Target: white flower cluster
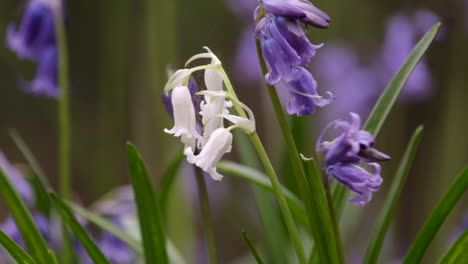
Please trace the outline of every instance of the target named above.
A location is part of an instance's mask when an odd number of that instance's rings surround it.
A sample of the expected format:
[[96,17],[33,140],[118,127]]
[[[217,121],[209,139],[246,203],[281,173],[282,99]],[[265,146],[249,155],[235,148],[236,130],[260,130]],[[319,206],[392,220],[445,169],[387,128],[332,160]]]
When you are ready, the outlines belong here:
[[[165,129],[164,131],[179,138],[184,145],[184,153],[187,157],[188,162],[197,166],[209,173],[214,180],[221,180],[223,176],[217,172],[216,166],[224,154],[230,152],[232,148],[232,141],[233,137],[231,130],[235,128],[239,128],[248,133],[253,133],[255,130],[255,121],[252,111],[237,99],[235,95],[224,90],[223,85],[226,81],[227,76],[225,74],[220,60],[206,47],[207,52],[195,55],[187,61],[186,65],[200,58],[211,59],[210,64],[196,67],[189,69],[181,69],[175,72],[170,78],[165,88],[166,93],[171,92],[171,99],[173,110],[174,126],[171,130]],[[200,112],[196,113],[191,94],[188,87],[188,83],[191,73],[204,69],[204,80],[206,89],[196,94],[204,97],[200,104]],[[248,118],[232,114],[228,111],[233,105],[248,112]],[[200,115],[198,120],[201,120],[202,130],[197,132],[197,114]],[[233,124],[229,127],[225,128],[224,120],[227,120]]]

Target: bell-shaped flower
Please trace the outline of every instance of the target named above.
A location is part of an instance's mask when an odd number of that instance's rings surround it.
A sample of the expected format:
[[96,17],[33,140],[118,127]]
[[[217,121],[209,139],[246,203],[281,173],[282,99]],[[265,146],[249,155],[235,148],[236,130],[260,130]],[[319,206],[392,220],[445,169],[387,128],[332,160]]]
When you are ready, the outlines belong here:
[[164,131],[177,137],[181,136],[181,142],[185,144],[185,147],[189,147],[194,149],[196,141],[200,137],[196,130],[196,120],[195,111],[190,92],[187,86],[180,86],[175,88],[174,88],[171,95],[175,125],[171,130],[165,129]]
[[44,48],[42,52],[38,56],[37,63],[37,70],[35,78],[29,82],[20,79],[20,85],[25,91],[38,95],[55,98],[59,97],[58,76],[58,61],[57,50],[55,46],[51,45],[48,47]]
[[216,167],[218,163],[225,153],[229,153],[232,148],[232,141],[233,137],[231,132],[225,128],[217,128],[211,135],[208,141],[198,155],[194,155],[193,148],[189,147],[185,149],[184,153],[187,157],[188,162],[197,166],[202,169],[206,172],[210,174],[213,179],[219,181],[224,177],[216,171]]
[[[204,140],[208,139],[214,130],[224,127],[223,118],[221,115],[227,114],[229,113],[228,108],[232,106],[232,102],[226,100],[226,93],[223,91],[215,91],[208,90],[197,93],[204,96],[204,101],[201,102],[200,107],[200,114],[202,117],[202,123],[204,127],[203,132],[203,136]],[[204,141],[201,145],[205,145]]]
[[[373,136],[368,132],[361,129],[361,120],[359,115],[355,113],[350,113],[352,119],[351,123],[340,120],[336,120],[327,125],[322,132],[317,140],[316,147],[317,152],[323,152],[325,155],[325,159],[324,168],[337,163],[357,163],[363,160],[372,161],[385,161],[390,159],[389,156],[373,148],[375,141]],[[341,132],[336,138],[331,141],[322,141],[325,135],[331,127]]]
[[296,67],[298,68],[291,69],[296,72],[292,75],[294,79],[286,79],[286,86],[291,96],[288,103],[287,110],[289,115],[295,114],[298,116],[302,116],[312,114],[315,112],[315,106],[323,107],[329,104],[334,100],[334,96],[331,92],[327,92],[327,98],[324,98],[318,94],[317,87],[317,83],[310,72],[305,69],[301,67]]
[[170,77],[164,88],[164,90],[166,93],[167,94],[168,92],[176,87],[180,86],[184,86],[184,85],[190,77],[191,72],[190,71],[189,69],[180,69],[178,70],[170,76]]
[[298,19],[304,23],[320,28],[327,28],[331,19],[327,14],[316,7],[311,3],[307,0],[262,0],[259,2],[263,3],[264,10],[273,14],[291,19]]
[[357,196],[350,198],[350,201],[360,206],[364,205],[372,199],[372,192],[378,191],[383,181],[380,175],[381,169],[380,165],[376,163],[369,163],[369,165],[373,167],[375,171],[374,173],[370,173],[362,168],[353,164],[340,163],[329,166],[327,169],[327,174],[330,181],[333,177],[340,183],[350,188],[350,190],[358,194]]
[[16,30],[16,24],[10,24],[7,29],[7,45],[12,51],[16,52],[19,58],[26,58],[35,59],[37,55],[41,52],[44,47],[55,43],[55,30],[53,9],[50,5],[49,1],[30,0],[25,10],[21,24],[18,30]]

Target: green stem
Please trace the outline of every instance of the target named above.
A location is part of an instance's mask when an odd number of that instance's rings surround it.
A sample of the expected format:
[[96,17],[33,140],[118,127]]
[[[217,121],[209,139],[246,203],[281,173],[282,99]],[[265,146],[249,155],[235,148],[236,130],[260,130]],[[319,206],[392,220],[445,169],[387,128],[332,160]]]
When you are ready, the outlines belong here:
[[265,167],[266,174],[268,175],[273,187],[274,192],[278,200],[279,205],[286,223],[292,241],[295,247],[299,261],[299,263],[303,264],[307,263],[307,259],[305,253],[297,228],[283,192],[281,189],[281,185],[279,181],[275,171],[259,137],[256,132],[250,135],[252,143],[256,149],[260,159]]
[[[307,263],[307,258],[296,225],[284,194],[281,188],[281,185],[272,164],[264,147],[256,131],[250,135],[250,139],[256,150],[268,176],[272,184],[275,195],[277,199],[287,227],[288,232],[295,247],[299,261],[299,263],[303,264]],[[226,86],[227,91],[237,100],[237,96],[229,79],[223,68],[221,66],[220,73]],[[234,104],[235,109],[240,116],[247,118],[247,116],[243,108],[239,104]]]
[[[314,229],[314,225],[313,221],[318,221],[317,216],[313,213],[316,207],[321,206],[308,198],[313,196],[308,188],[309,184],[298,152],[296,144],[290,130],[285,114],[275,87],[270,85],[267,85],[268,92],[283,136],[291,161],[292,168],[296,179],[296,183],[299,189],[301,196],[304,201],[311,225],[315,242],[317,247],[322,247],[322,250],[319,250],[320,258],[322,262],[326,262],[343,263],[343,253],[340,244],[340,239],[337,240],[333,238],[334,242],[334,245],[322,245],[318,238],[321,227],[322,227],[328,223],[320,222],[316,224],[318,228]],[[256,42],[257,48],[257,52],[261,68],[265,75],[268,71],[263,55],[260,42],[257,38]],[[317,187],[321,187],[323,190],[323,186],[314,186]],[[336,239],[337,234],[333,235]],[[337,225],[335,222],[333,225]]]
[[217,264],[218,262],[215,233],[214,232],[214,226],[211,213],[208,194],[205,180],[203,171],[199,168],[195,166],[196,174],[196,179],[199,196],[200,206],[202,211],[203,225],[207,241],[209,254],[210,264]]
[[[55,9],[55,22],[58,48],[59,78],[59,84],[60,90],[58,106],[59,132],[59,171],[60,191],[61,197],[69,201],[71,197],[71,133],[69,95],[68,55],[67,44],[64,21],[61,12]],[[64,263],[75,263],[72,261],[72,250],[71,241],[66,228],[64,224],[62,228],[63,232],[63,257]]]

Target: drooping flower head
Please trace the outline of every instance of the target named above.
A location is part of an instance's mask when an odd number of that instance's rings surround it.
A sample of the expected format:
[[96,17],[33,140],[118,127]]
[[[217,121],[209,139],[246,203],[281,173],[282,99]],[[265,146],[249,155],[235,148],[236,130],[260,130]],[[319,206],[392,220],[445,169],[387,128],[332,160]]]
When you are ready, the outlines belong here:
[[[369,161],[381,161],[390,160],[389,156],[373,148],[375,141],[373,136],[368,132],[361,129],[361,120],[359,115],[355,113],[350,113],[352,119],[351,123],[340,120],[336,120],[327,125],[322,132],[319,137],[316,144],[316,151],[325,153],[325,157],[324,168],[337,163],[358,163],[364,160]],[[327,132],[332,128],[340,132],[337,137],[330,141],[322,141]]]
[[291,19],[297,19],[304,23],[320,28],[327,28],[331,20],[329,16],[324,12],[316,7],[310,2],[307,0],[260,0],[259,2],[263,4],[265,11],[276,15]]
[[380,175],[381,169],[380,165],[376,163],[370,163],[368,164],[374,168],[374,173],[370,173],[362,168],[356,165],[347,163],[338,163],[328,167],[326,171],[330,181],[334,178],[340,183],[350,188],[350,190],[358,194],[357,196],[350,198],[350,201],[360,206],[364,205],[372,199],[372,192],[378,191],[383,181]]
[[[221,180],[222,176],[216,170],[216,165],[224,154],[231,151],[232,139],[231,129],[240,128],[247,133],[251,133],[255,131],[255,119],[252,112],[248,107],[238,100],[236,96],[224,90],[223,82],[230,83],[219,59],[206,47],[207,52],[195,55],[187,61],[186,66],[197,59],[210,59],[210,64],[199,66],[188,69],[181,69],[177,71],[170,77],[168,82],[165,87],[165,92],[167,96],[170,92],[171,104],[165,104],[171,106],[175,125],[171,130],[165,130],[165,132],[181,138],[181,142],[184,143],[184,153],[187,157],[187,161],[197,166],[210,174],[214,180]],[[195,112],[194,100],[187,86],[193,72],[199,71],[204,69],[204,82],[206,89],[195,94],[204,100],[198,102],[200,111]],[[248,117],[233,115],[229,113],[229,108],[234,106],[247,112]],[[225,120],[232,122],[232,126],[225,128]],[[197,120],[201,121],[201,129],[197,130],[196,127]]]
[[309,65],[316,52],[322,45],[313,45],[306,36],[305,29],[306,25],[312,25],[320,28],[324,28],[328,27],[330,19],[326,14],[318,9],[308,1],[296,0],[291,1],[272,0],[259,1],[260,5],[255,12],[255,18],[257,21],[255,29],[255,35],[260,41],[263,56],[268,68],[268,72],[265,76],[265,82],[270,85],[276,85],[277,90],[286,87],[291,95],[287,109],[289,114],[295,114],[299,116],[313,114],[316,106],[322,107],[329,104],[334,98],[332,94],[327,92],[328,98],[324,99],[319,96],[317,92],[317,84],[313,76],[303,68]]
[[15,52],[20,59],[29,59],[35,61],[38,66],[36,78],[30,82],[21,81],[22,87],[27,91],[39,95],[51,97],[57,97],[59,94],[57,81],[58,59],[54,17],[56,14],[61,15],[61,1],[57,0],[30,0],[26,7],[21,24],[18,29],[16,25],[12,23],[8,26],[6,35],[7,45],[9,49]]

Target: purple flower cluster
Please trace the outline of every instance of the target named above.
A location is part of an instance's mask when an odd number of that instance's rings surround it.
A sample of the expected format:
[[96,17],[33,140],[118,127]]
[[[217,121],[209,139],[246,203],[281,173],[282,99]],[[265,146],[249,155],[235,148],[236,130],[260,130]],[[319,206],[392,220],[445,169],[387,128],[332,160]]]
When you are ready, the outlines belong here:
[[[380,175],[381,167],[374,161],[385,161],[390,159],[390,157],[374,148],[375,141],[373,136],[368,132],[361,129],[361,120],[359,115],[355,113],[350,113],[352,119],[351,123],[340,120],[335,120],[325,127],[317,141],[316,150],[325,154],[325,159],[324,166],[330,181],[334,178],[340,183],[348,187],[358,195],[349,200],[361,206],[370,201],[372,197],[372,192],[377,192],[383,181]],[[332,140],[328,141],[322,140],[331,128],[340,133]],[[374,168],[374,173],[371,173],[356,165],[364,161]]]
[[[306,24],[321,28],[328,27],[330,20],[329,16],[306,0],[262,0],[255,13],[255,17],[258,21],[255,28],[255,35],[260,40],[264,58],[270,71],[265,75],[265,81],[270,85],[277,85],[277,87],[286,86],[291,97],[288,103],[287,110],[289,114],[295,114],[299,116],[308,115],[314,113],[316,106],[322,107],[332,102],[335,97],[329,92],[327,98],[322,98],[317,91],[317,83],[310,72],[303,68],[309,65],[316,52],[322,45],[313,45],[306,36],[305,31]],[[264,16],[260,18],[261,10],[266,12]]]
[[9,49],[15,52],[20,59],[29,59],[35,61],[37,65],[37,71],[36,76],[30,83],[21,79],[20,84],[25,90],[34,94],[55,98],[59,96],[59,90],[57,80],[58,60],[54,16],[54,12],[57,12],[57,0],[29,0],[25,10],[21,24],[17,30],[16,24],[9,24],[7,31],[7,45]]

